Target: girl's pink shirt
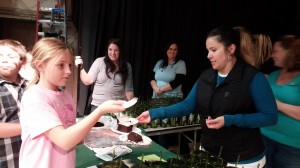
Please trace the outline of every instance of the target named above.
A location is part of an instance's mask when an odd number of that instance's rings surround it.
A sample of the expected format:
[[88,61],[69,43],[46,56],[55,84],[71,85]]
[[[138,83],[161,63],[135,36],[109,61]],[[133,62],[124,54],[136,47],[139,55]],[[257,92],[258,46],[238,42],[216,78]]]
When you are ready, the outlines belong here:
[[34,85],[25,92],[22,98],[21,104],[20,121],[22,129],[22,143],[20,153],[20,158],[19,162],[20,168],[35,168],[39,167],[48,168],[74,168],[76,160],[75,152],[75,148],[69,151],[65,151],[50,141],[43,133],[57,126],[62,125],[66,128],[74,124],[76,120],[76,116],[75,107],[71,95],[66,91],[54,91]]

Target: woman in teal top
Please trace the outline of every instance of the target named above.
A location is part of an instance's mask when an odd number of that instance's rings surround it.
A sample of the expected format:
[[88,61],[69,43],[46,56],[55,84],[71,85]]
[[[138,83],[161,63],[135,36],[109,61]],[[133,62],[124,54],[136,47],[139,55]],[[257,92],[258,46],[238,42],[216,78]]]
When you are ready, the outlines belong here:
[[300,168],[300,93],[300,39],[296,40],[295,36],[286,36],[280,37],[274,44],[272,56],[275,66],[280,67],[281,69],[271,73],[268,78],[268,80],[275,96],[279,112],[278,115],[278,121],[277,125],[261,128],[261,131],[264,136],[264,140],[266,147],[266,168]]
[[151,80],[150,84],[153,90],[153,94],[152,98],[173,97],[178,97],[182,98],[183,96],[182,87],[182,83],[185,81],[186,77],[186,65],[184,61],[180,57],[178,49],[178,44],[174,42],[171,42],[166,45],[165,53],[163,59],[159,60],[156,64],[153,70],[154,74],[154,78],[155,79]]
[[[178,43],[173,41],[167,43],[164,49],[163,58],[158,61],[155,65],[153,71],[154,75],[150,83],[153,91],[152,98],[156,99],[157,98],[166,98],[175,97],[182,98],[183,96],[182,85],[186,79],[186,65],[183,59],[180,58]],[[177,134],[168,134],[166,135],[159,135],[157,141],[162,147],[168,148],[172,144],[174,139],[176,140]],[[188,141],[186,139],[182,139],[180,147],[181,154],[189,153]],[[156,141],[155,137],[151,137],[155,139]]]

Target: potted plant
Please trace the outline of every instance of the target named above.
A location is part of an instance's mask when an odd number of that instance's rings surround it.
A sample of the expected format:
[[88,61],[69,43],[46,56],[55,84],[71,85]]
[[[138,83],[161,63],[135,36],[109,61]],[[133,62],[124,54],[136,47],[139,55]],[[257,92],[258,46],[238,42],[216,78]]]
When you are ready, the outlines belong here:
[[128,168],[128,165],[127,167],[121,159],[119,160],[117,160],[107,161],[100,165],[98,166],[101,168]]
[[161,127],[167,127],[169,123],[169,118],[164,118],[166,119],[161,120]]
[[150,168],[169,168],[169,166],[167,162],[161,161],[146,161],[145,164]]
[[180,158],[177,156],[177,158],[169,158],[167,161],[167,162],[169,165],[169,167],[176,168],[181,168],[186,166],[186,164],[185,160]]
[[144,164],[136,164],[137,165],[134,165],[130,168],[150,168]]

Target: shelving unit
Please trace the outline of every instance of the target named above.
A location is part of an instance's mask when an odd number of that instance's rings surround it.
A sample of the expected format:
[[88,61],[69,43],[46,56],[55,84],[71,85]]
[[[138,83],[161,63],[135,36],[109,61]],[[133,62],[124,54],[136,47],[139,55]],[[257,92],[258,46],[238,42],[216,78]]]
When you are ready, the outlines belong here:
[[36,26],[36,41],[43,37],[55,37],[59,38],[65,42],[66,44],[67,42],[67,14],[65,9],[65,5],[64,1],[56,0],[58,1],[48,0],[44,0],[42,4],[41,4],[40,0],[37,0],[37,5]]
[[[177,153],[180,153],[181,136],[183,136],[189,140],[189,141],[193,143],[193,150],[196,150],[197,142],[197,131],[201,130],[201,124],[192,124],[194,125],[190,125],[171,127],[165,127],[149,128],[145,129],[146,134],[151,137],[152,136],[168,134],[173,133],[178,133],[178,142]],[[193,139],[189,138],[189,137],[183,133],[188,131],[192,131],[194,132],[193,137]]]

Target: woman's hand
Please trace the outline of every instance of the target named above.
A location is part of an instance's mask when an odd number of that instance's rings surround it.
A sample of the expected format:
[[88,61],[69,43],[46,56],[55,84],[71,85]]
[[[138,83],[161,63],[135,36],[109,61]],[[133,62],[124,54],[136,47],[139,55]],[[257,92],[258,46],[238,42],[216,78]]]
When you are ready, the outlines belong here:
[[83,65],[83,61],[81,57],[82,56],[76,56],[75,58],[75,62],[76,68],[77,66],[80,70],[84,67],[81,66]]
[[206,120],[206,124],[208,128],[215,129],[219,129],[224,126],[224,117],[222,116],[218,117],[214,119],[212,119],[209,115],[208,118]]
[[151,86],[156,95],[158,96],[164,92],[157,86],[157,84],[155,80],[154,81],[153,79],[150,83]]
[[134,99],[134,94],[131,90],[130,92],[125,92],[126,100],[128,101],[132,99],[133,97]]
[[140,122],[138,123],[150,123],[151,119],[150,116],[149,111],[146,111],[144,112],[137,117],[138,121]]
[[154,90],[154,92],[157,94],[155,95],[159,95],[158,96],[162,94],[164,92],[158,87],[157,86]]

